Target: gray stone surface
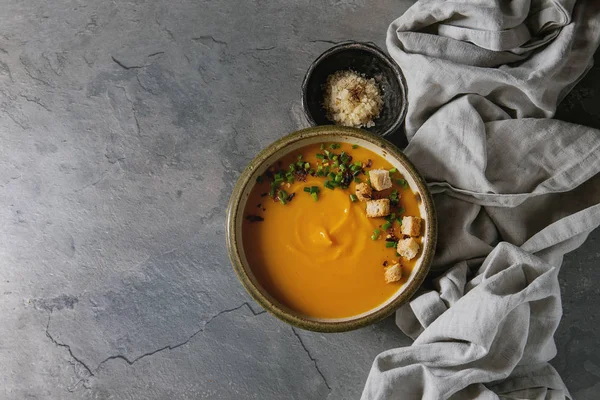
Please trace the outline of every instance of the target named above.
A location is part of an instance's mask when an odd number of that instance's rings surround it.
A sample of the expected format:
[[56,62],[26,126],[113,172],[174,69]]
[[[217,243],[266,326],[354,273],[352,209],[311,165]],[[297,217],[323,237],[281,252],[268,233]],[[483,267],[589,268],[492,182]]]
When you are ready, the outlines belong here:
[[[43,2],[4,0],[0,8],[0,294],[0,399],[158,399],[171,398],[342,399],[358,397],[372,361],[380,351],[411,343],[395,328],[392,319],[352,333],[325,335],[294,330],[265,313],[245,294],[228,263],[224,242],[224,212],[230,191],[240,171],[261,147],[302,125],[298,86],[309,63],[334,42],[349,39],[372,41],[383,47],[387,24],[409,6],[410,1],[245,2],[180,0],[147,2],[65,1]],[[566,257],[562,273],[565,316],[557,334],[558,355],[554,363],[577,398],[593,398],[600,390],[600,321],[594,310],[600,301],[599,279],[600,233],[596,231],[582,248]],[[558,117],[600,128],[600,69],[596,66],[562,104]]]

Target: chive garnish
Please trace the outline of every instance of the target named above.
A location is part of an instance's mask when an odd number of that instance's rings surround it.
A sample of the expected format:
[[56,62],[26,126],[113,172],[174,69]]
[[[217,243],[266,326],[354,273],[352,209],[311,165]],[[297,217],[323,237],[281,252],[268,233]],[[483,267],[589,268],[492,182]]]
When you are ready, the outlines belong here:
[[397,212],[399,213],[397,214],[401,214],[405,212],[405,209],[402,207],[400,207]]
[[328,180],[324,182],[324,186],[329,189],[332,190],[334,189],[334,186],[331,181]]
[[392,227],[392,223],[388,221],[389,222],[387,222],[382,225],[382,229],[384,230],[387,230]]
[[325,144],[321,144],[320,147],[321,150],[324,150],[325,148]]
[[391,168],[389,171],[389,173],[396,173],[397,171],[397,169],[395,168]]
[[312,190],[308,187],[305,187],[304,186],[303,191],[306,192],[310,193],[311,191]]
[[332,158],[333,161],[337,161],[338,160],[338,156],[336,155],[335,154]]
[[399,185],[404,187],[404,188],[408,187],[407,181],[403,179],[397,179],[396,182]]
[[354,176],[354,182],[359,183],[361,182],[361,179],[360,178],[356,176],[355,178]]
[[350,194],[350,199],[352,202],[356,202],[357,200],[357,196],[353,194]]
[[392,248],[396,247],[397,243],[395,242],[386,242],[386,248]]
[[310,165],[307,161],[304,165],[304,169],[310,169]]
[[357,149],[359,146],[355,144],[353,146],[352,144],[352,149]]
[[323,160],[325,157],[323,154],[317,153],[316,156],[317,159]]
[[334,178],[335,180],[336,174],[332,172],[331,172],[329,174],[328,172],[328,177],[333,180]]
[[297,167],[299,168],[303,168],[304,163],[302,161],[298,161],[296,164]]
[[310,188],[310,192],[313,193],[318,193],[319,191],[319,187],[317,186],[313,186]]
[[337,167],[335,168],[339,167],[339,165],[338,161],[334,161],[332,165],[334,166],[332,167]]
[[286,192],[284,190],[280,190],[278,193],[278,196],[281,203],[285,205],[287,201],[288,196]]
[[298,161],[302,160],[303,156],[301,153],[300,155],[298,155],[297,159]]
[[342,146],[340,144],[336,143],[332,143],[330,146],[331,149],[338,149]]
[[399,218],[398,217],[395,221],[400,225],[402,225],[402,220]]
[[316,192],[312,192],[314,193],[311,193],[311,196],[314,200],[315,201],[319,200],[318,199],[318,194]]
[[370,237],[374,240],[378,239],[381,232],[380,230],[376,228],[373,232],[373,235]]

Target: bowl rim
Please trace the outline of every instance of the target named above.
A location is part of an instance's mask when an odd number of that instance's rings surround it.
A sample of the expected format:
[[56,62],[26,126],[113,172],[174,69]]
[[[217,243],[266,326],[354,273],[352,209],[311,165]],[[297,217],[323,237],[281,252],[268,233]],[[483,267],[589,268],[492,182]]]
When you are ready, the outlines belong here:
[[301,85],[302,103],[304,114],[310,124],[314,126],[320,126],[314,119],[309,110],[308,104],[307,93],[308,83],[318,65],[325,59],[334,54],[351,49],[357,49],[369,52],[378,57],[394,71],[399,83],[401,93],[402,103],[400,110],[392,125],[387,130],[377,135],[383,137],[391,135],[399,131],[403,127],[408,108],[408,100],[407,93],[408,89],[405,77],[399,65],[379,47],[375,44],[371,42],[345,41],[333,46],[321,53],[310,65],[305,75]]
[[[229,258],[238,277],[243,286],[256,302],[271,314],[285,322],[302,329],[319,332],[342,332],[361,328],[382,320],[391,314],[401,305],[407,302],[420,287],[428,273],[436,250],[437,234],[437,218],[433,199],[425,181],[401,150],[385,139],[366,131],[360,129],[333,125],[323,125],[303,129],[293,132],[277,140],[261,151],[249,164],[240,176],[234,188],[228,205],[226,219],[226,242]],[[428,248],[424,249],[423,258],[419,269],[410,283],[397,297],[384,306],[372,312],[368,311],[362,316],[356,319],[332,322],[312,320],[290,313],[270,301],[252,281],[243,265],[241,254],[243,245],[241,235],[238,239],[236,232],[236,220],[243,192],[249,184],[254,171],[262,165],[273,154],[293,143],[306,139],[325,135],[335,135],[360,139],[368,141],[384,150],[404,166],[413,177],[427,212],[425,219],[429,228],[426,234],[426,241]]]

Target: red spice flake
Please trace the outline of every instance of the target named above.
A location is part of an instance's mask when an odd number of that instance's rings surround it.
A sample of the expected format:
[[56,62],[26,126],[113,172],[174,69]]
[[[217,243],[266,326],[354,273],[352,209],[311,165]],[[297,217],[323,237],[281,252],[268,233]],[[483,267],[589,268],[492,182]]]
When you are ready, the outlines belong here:
[[294,173],[296,180],[303,182],[305,182],[308,174],[306,170],[300,169],[301,170],[296,170]]

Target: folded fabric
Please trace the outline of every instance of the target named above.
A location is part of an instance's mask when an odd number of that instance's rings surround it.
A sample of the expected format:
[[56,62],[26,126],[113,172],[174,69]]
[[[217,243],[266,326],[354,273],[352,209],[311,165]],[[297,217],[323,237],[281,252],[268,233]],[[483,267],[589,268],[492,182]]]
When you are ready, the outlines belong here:
[[435,200],[439,225],[438,248],[432,269],[434,290],[424,291],[396,312],[397,325],[415,340],[411,347],[389,350],[376,357],[363,392],[363,399],[550,399],[571,398],[563,382],[548,362],[556,353],[553,336],[562,315],[558,273],[564,254],[578,247],[600,223],[600,131],[551,119],[558,103],[591,66],[592,57],[600,41],[600,3],[592,1],[493,0],[453,1],[419,1],[388,28],[387,49],[406,74],[409,104],[406,125],[409,144],[405,151],[428,181]]

